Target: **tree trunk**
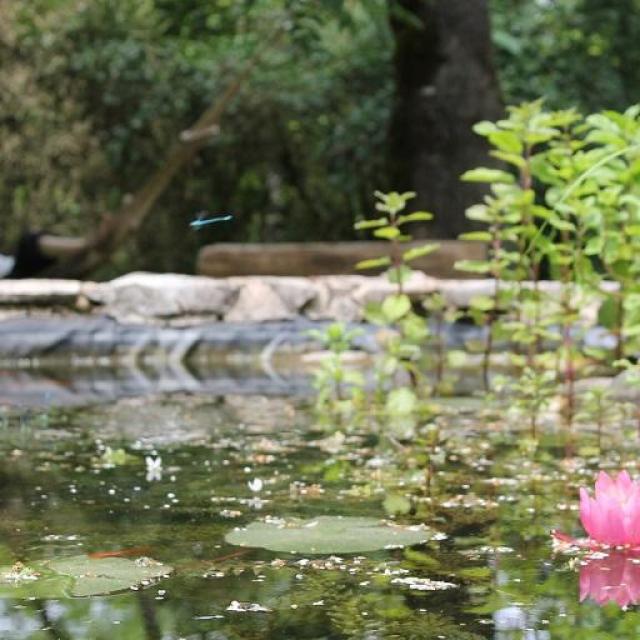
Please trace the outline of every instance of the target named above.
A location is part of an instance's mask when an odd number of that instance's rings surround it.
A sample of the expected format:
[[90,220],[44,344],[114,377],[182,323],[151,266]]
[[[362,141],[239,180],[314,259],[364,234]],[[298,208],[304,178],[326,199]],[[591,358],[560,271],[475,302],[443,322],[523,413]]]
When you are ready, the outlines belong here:
[[483,140],[470,129],[477,121],[498,119],[503,112],[497,80],[492,63],[491,31],[487,0],[398,0],[392,12],[391,24],[396,43],[395,59],[396,95],[390,133],[390,171],[394,189],[417,191],[418,206],[434,212],[435,219],[428,227],[428,234],[443,238],[454,238],[469,227],[464,215],[469,206],[481,200],[486,190],[482,185],[461,183],[459,177],[465,171],[474,167],[488,164],[487,147]]

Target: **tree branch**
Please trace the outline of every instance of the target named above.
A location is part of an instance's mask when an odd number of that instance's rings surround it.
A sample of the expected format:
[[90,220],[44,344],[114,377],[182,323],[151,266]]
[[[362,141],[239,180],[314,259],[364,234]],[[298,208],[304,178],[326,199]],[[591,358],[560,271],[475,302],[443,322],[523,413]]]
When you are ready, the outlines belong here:
[[219,123],[229,105],[247,82],[265,52],[279,40],[284,30],[278,29],[274,37],[269,39],[253,54],[237,77],[233,80],[224,92],[200,117],[190,128],[182,132],[179,140],[175,142],[169,150],[164,161],[139,190],[125,201],[116,213],[103,215],[101,226],[79,244],[77,251],[66,252],[63,259],[46,272],[44,276],[55,277],[84,277],[109,258],[122,243],[138,230],[159,198],[179,171],[194,158],[199,150],[219,128]]

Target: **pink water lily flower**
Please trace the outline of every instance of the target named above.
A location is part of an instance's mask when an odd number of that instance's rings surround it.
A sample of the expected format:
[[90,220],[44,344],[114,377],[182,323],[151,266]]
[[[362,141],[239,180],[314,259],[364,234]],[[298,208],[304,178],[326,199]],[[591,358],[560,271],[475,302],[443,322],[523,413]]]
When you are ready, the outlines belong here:
[[585,488],[580,488],[580,515],[582,523],[592,541],[602,545],[640,547],[640,482],[634,482],[626,471],[621,471],[615,479],[604,472],[599,472],[595,486],[595,498],[591,497]]

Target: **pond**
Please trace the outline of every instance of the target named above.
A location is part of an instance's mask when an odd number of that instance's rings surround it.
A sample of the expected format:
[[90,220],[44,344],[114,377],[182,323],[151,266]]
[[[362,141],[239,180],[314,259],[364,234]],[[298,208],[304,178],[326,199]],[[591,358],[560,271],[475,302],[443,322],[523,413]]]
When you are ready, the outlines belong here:
[[[610,426],[599,443],[595,431],[574,429],[574,449],[569,457],[562,428],[552,423],[545,425],[537,442],[474,399],[450,399],[436,407],[431,425],[411,446],[381,437],[379,429],[344,434],[320,431],[303,400],[283,397],[169,394],[117,400],[109,404],[63,409],[5,411],[1,424],[0,543],[0,636],[5,639],[292,639],[470,639],[636,638],[640,632],[640,614],[620,607],[620,591],[640,592],[640,567],[634,557],[610,556],[589,561],[554,552],[549,531],[555,528],[579,536],[578,486],[591,486],[597,469],[637,469],[638,440],[619,425]],[[224,538],[255,521],[268,521],[286,535],[296,517],[309,529],[334,521],[337,516],[392,520],[425,541],[405,546],[384,543],[375,551],[344,553],[344,543],[354,532],[317,537],[328,545],[325,555],[291,548],[292,553],[234,544]],[[270,547],[271,533],[250,543]],[[113,568],[120,563],[133,571],[116,576]],[[70,568],[73,562],[85,562],[84,569]]]

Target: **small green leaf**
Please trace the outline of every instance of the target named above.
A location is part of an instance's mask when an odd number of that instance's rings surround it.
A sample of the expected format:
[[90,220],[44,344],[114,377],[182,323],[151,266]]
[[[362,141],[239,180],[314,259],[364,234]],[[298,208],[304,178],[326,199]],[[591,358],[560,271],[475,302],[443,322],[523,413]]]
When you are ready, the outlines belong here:
[[398,217],[398,223],[403,224],[408,222],[412,222],[429,221],[433,219],[433,214],[425,211],[419,211],[406,215],[402,215]]
[[377,219],[371,220],[364,220],[356,222],[354,226],[355,230],[364,230],[381,227],[389,224],[389,221],[387,217],[382,217]]
[[411,310],[411,302],[408,296],[404,294],[400,295],[393,295],[386,298],[382,304],[382,311],[388,322],[392,323],[399,320]]
[[490,155],[502,161],[513,165],[519,169],[522,169],[526,167],[526,162],[524,158],[520,155],[514,153],[510,153],[502,151],[491,151]]
[[515,182],[515,179],[513,175],[505,171],[487,168],[477,168],[466,172],[461,176],[461,180],[468,182],[495,183],[511,184]]
[[400,237],[400,231],[397,227],[389,226],[379,228],[374,231],[374,236],[379,238],[391,240]]
[[473,232],[463,233],[458,237],[462,240],[488,242],[492,241],[492,234],[486,231],[475,231]]
[[431,243],[420,246],[412,248],[403,253],[403,259],[405,262],[409,262],[415,259],[431,254],[439,249],[440,245],[436,243]]
[[369,259],[361,261],[356,264],[356,269],[361,270],[388,267],[391,263],[391,259],[388,257],[381,257],[379,258]]
[[598,324],[608,329],[612,329],[618,325],[620,321],[620,310],[617,301],[612,297],[607,297],[600,306],[598,313]]
[[407,388],[402,387],[400,388],[394,389],[388,394],[385,406],[387,413],[398,416],[410,415],[417,409],[418,401],[414,392]]
[[493,122],[487,121],[481,121],[473,126],[473,131],[477,134],[483,136],[487,136],[493,132],[498,131],[497,126]]
[[493,298],[489,296],[482,295],[478,295],[471,298],[470,303],[471,308],[478,310],[483,312],[493,310],[495,305]]
[[402,331],[411,342],[418,342],[428,337],[429,333],[428,323],[426,318],[414,313],[410,313],[402,319],[400,327]]
[[493,222],[493,217],[489,209],[486,205],[473,205],[466,210],[466,217],[471,220],[483,222]]
[[509,131],[495,131],[490,133],[488,137],[490,142],[500,150],[507,153],[520,154],[523,150],[523,144],[513,132]]
[[341,460],[336,460],[327,465],[323,474],[323,481],[327,483],[335,483],[343,481],[348,474],[351,468],[349,463],[347,460],[339,459]]
[[473,273],[486,274],[490,272],[491,267],[490,263],[484,261],[472,260],[462,260],[456,262],[454,266],[457,270],[469,272]]
[[365,305],[364,310],[364,316],[367,322],[377,325],[385,325],[387,321],[386,317],[382,311],[382,304],[375,302],[370,302]]
[[403,283],[411,277],[412,271],[410,268],[404,265],[398,267],[394,267],[387,272],[387,278],[391,284],[398,284]]
[[404,552],[405,559],[413,565],[421,567],[430,571],[438,572],[441,571],[441,565],[439,561],[431,555],[424,552],[413,549],[406,549]]
[[589,239],[585,246],[584,251],[585,255],[600,255],[603,250],[604,246],[604,242],[605,238],[601,235],[597,235]]
[[575,231],[576,228],[574,224],[568,221],[562,219],[556,216],[551,216],[548,221],[553,227],[561,231]]

